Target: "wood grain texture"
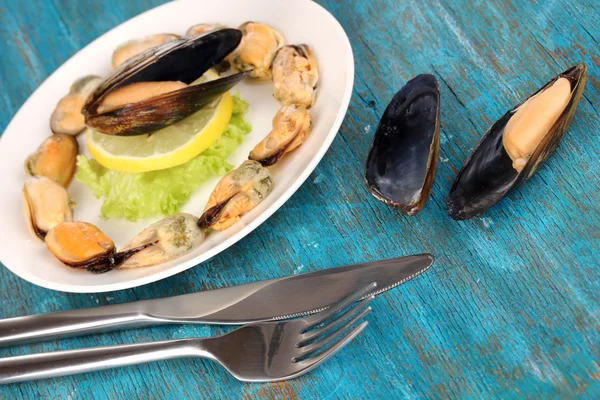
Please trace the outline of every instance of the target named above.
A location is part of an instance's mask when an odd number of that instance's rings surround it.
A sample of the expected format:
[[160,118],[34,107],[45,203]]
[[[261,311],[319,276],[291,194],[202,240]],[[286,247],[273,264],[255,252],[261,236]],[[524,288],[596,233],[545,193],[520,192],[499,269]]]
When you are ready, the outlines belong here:
[[[0,388],[0,399],[33,398],[97,399],[196,398],[352,398],[476,398],[600,398],[600,165],[600,4],[595,0],[376,0],[361,2],[322,0],[321,4],[336,16],[350,37],[356,60],[355,91],[339,136],[309,180],[272,218],[228,251],[195,268],[159,282],[134,289],[98,295],[65,294],[36,287],[0,268],[0,318],[174,295],[364,261],[432,251],[438,259],[431,271],[376,300],[370,327],[342,353],[311,374],[289,382],[262,385],[239,383],[212,362],[193,359],[171,361]],[[473,146],[493,121],[558,73],[582,60],[589,66],[589,82],[571,128],[555,154],[533,178],[479,218],[457,223],[446,216],[445,198],[457,172]],[[162,1],[158,0],[70,0],[26,1],[0,0],[0,132],[35,88],[65,60],[105,31]],[[380,116],[391,97],[411,76],[431,71],[440,80],[442,104],[442,140],[437,177],[427,207],[415,217],[405,217],[371,197],[363,185],[363,166]],[[136,330],[0,350],[0,357],[61,349],[217,334],[224,328],[184,326]]]

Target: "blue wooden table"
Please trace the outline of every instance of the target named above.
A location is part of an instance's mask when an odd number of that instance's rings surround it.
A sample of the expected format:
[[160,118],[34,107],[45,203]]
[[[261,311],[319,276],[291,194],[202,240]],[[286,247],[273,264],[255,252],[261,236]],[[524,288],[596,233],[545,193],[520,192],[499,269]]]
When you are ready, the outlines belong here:
[[[600,156],[600,3],[596,0],[376,0],[361,2],[322,0],[322,4],[336,16],[350,36],[356,59],[355,87],[350,108],[337,139],[317,169],[290,201],[261,227],[226,252],[197,267],[163,281],[130,290],[94,295],[61,293],[39,288],[0,268],[0,318],[167,296],[353,263],[424,252],[433,252],[438,260],[428,273],[378,298],[369,329],[339,355],[308,376],[277,384],[240,384],[212,362],[194,359],[164,362],[0,388],[0,399],[31,398],[97,399],[138,398],[440,398],[600,398]],[[462,222],[453,221],[446,215],[445,198],[456,174],[472,147],[493,121],[559,72],[581,60],[589,66],[588,84],[572,126],[556,153],[532,180],[513,192],[482,217]],[[35,88],[75,52],[112,27],[163,1],[159,0],[94,0],[46,1],[0,0],[0,132]],[[377,122],[391,96],[412,76],[426,71],[435,74],[440,82],[442,101],[442,139],[437,177],[427,207],[415,217],[406,217],[372,198],[363,185],[363,167]],[[183,326],[136,330],[0,350],[1,357],[51,350],[219,334],[224,328]],[[2,226],[2,235],[10,235],[10,227]]]

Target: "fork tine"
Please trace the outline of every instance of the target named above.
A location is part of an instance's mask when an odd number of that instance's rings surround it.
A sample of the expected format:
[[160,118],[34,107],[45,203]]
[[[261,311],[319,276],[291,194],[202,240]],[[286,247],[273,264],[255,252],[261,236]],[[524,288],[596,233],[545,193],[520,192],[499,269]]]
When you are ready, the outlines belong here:
[[308,358],[297,363],[304,369],[303,374],[311,370],[316,367],[321,363],[332,356],[344,347],[350,342],[364,330],[368,324],[368,321],[365,321],[362,323],[340,339],[331,347],[322,353],[316,356]]
[[303,334],[303,338],[300,346],[304,343],[324,334],[339,325],[346,323],[346,321],[353,319],[355,315],[359,314],[362,311],[367,308],[372,301],[374,297],[370,297],[361,301],[358,305],[339,316],[337,316],[335,320],[329,322],[324,326],[313,330],[307,333]]
[[300,352],[302,356],[312,353],[319,350],[333,342],[349,327],[355,325],[357,321],[362,319],[372,311],[371,307],[367,307],[355,316],[349,321],[327,334],[327,336],[313,343],[303,346],[300,343]]
[[326,320],[335,314],[349,305],[353,303],[367,294],[373,290],[377,285],[375,281],[367,286],[351,295],[350,295],[336,303],[327,309],[312,316],[306,318],[307,325],[305,329],[308,329]]

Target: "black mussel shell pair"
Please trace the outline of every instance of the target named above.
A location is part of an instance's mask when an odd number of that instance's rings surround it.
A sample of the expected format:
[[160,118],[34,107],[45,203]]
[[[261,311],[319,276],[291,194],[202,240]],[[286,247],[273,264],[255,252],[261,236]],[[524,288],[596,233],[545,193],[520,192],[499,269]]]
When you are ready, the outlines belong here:
[[[382,116],[368,157],[366,169],[366,182],[372,194],[381,201],[397,208],[408,215],[413,215],[422,209],[429,195],[434,178],[439,147],[439,89],[435,78],[431,75],[418,75],[396,94]],[[584,89],[587,69],[585,64],[580,64],[563,72],[532,95],[529,99],[548,88],[561,78],[566,78],[571,86],[571,96],[564,110],[530,156],[520,172],[513,167],[513,161],[504,147],[503,141],[504,129],[510,120],[524,102],[516,106],[499,119],[482,138],[464,164],[451,189],[447,202],[449,216],[456,220],[468,219],[480,215],[496,203],[512,188],[531,176],[552,153],[568,129]]]
[[179,81],[189,85],[203,75],[207,70],[223,61],[240,43],[242,36],[241,30],[233,29],[223,29],[202,35],[171,41],[149,49],[135,56],[117,68],[88,98],[83,108],[86,125],[106,134],[119,135],[137,135],[152,132],[170,125],[191,115],[219,96],[228,91],[249,73],[244,72],[199,84],[191,85],[182,89],[156,96],[103,113],[98,113],[98,108],[106,96],[116,89],[133,83],[147,82]]

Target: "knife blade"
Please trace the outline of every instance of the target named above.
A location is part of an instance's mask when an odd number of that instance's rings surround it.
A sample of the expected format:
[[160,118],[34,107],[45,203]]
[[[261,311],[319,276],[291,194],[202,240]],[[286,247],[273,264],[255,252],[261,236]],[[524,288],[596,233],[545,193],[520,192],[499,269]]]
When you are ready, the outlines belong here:
[[379,294],[397,286],[421,274],[431,266],[434,257],[429,254],[418,255],[352,265],[218,289],[170,297],[82,309],[20,317],[0,320],[0,346],[124,329],[169,324],[181,324],[185,323],[234,325],[296,317],[317,312],[373,282],[377,282],[377,288],[365,297]]

